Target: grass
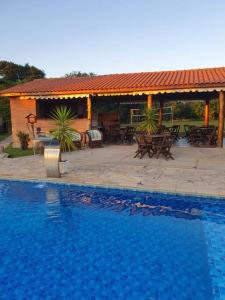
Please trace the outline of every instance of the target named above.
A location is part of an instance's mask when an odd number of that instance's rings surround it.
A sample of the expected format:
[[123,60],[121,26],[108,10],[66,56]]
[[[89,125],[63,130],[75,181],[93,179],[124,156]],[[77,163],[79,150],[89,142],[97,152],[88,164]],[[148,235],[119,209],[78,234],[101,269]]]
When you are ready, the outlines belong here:
[[0,142],[7,138],[10,134],[8,133],[0,133]]
[[[183,128],[183,125],[190,125],[199,126],[204,125],[204,121],[202,120],[190,120],[186,119],[184,120],[175,120],[173,121],[173,125],[181,125]],[[218,126],[218,120],[210,120],[209,124],[211,125]],[[164,121],[163,124],[167,126],[172,126],[172,125],[171,121]],[[183,129],[182,127],[181,129]]]
[[[180,128],[180,132],[184,132],[184,128],[183,125],[189,125],[200,126],[204,125],[204,120],[193,120],[186,119],[182,120],[174,120],[172,125],[172,123],[171,121],[163,121],[163,125],[168,126],[166,127],[171,127],[173,125],[179,125],[181,126]],[[210,120],[209,125],[211,125],[218,126],[218,120]],[[131,124],[126,124],[129,125]]]
[[[179,125],[181,126],[180,128],[180,132],[182,133],[184,132],[184,128],[183,125],[184,125],[188,124],[186,125],[200,126],[204,125],[204,120],[190,120],[187,119],[183,120],[175,120],[173,121],[173,125]],[[210,125],[218,126],[218,120],[210,120],[209,122],[209,126]],[[168,126],[168,127],[172,126],[172,122],[170,121],[163,121],[163,125]]]
[[33,149],[22,150],[19,148],[13,148],[11,145],[7,147],[4,151],[6,153],[8,153],[10,158],[15,158],[20,157],[33,155]]

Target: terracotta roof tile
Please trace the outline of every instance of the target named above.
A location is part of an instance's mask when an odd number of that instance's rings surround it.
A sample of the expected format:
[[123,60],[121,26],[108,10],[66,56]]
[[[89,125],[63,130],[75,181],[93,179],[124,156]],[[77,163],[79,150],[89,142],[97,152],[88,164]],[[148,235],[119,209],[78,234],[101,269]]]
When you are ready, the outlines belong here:
[[17,86],[1,91],[0,94],[25,94],[29,95],[36,94],[55,93],[59,92],[72,93],[96,93],[140,91],[184,89],[193,88],[208,88],[225,87],[225,67],[218,68],[195,69],[187,70],[165,71],[120,74],[104,75],[91,77],[71,78],[61,78],[39,79],[26,83],[17,85]]

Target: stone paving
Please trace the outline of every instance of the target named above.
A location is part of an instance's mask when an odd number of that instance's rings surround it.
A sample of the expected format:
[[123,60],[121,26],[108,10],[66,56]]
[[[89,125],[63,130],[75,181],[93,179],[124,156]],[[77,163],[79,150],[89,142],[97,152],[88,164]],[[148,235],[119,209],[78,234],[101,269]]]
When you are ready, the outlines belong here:
[[0,142],[0,159],[3,158],[8,157],[8,154],[6,153],[4,153],[4,149],[12,143],[12,136],[8,136],[8,137],[1,141]]
[[[114,145],[96,149],[85,149],[63,154],[63,159],[68,159],[68,173],[64,175],[59,179],[52,179],[55,181],[79,183],[86,184],[105,185],[137,188],[151,190],[160,190],[174,192],[195,193],[214,195],[221,195],[225,196],[225,149],[213,148],[185,148],[173,147],[172,151],[175,159],[166,161],[163,157],[158,159],[154,158],[149,159],[146,155],[143,159],[133,158],[136,149],[136,145],[131,146],[125,145]],[[43,156],[38,155],[29,157],[15,158],[5,158],[0,160],[0,177],[18,178],[47,180],[44,167]]]

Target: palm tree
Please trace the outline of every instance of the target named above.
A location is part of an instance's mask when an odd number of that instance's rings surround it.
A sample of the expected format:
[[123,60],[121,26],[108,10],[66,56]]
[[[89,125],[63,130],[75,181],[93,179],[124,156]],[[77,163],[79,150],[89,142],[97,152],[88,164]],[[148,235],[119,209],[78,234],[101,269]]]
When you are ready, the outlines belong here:
[[55,125],[58,127],[52,131],[52,136],[59,141],[61,150],[64,152],[73,150],[75,148],[73,142],[73,134],[76,130],[71,127],[70,128],[73,118],[74,120],[74,115],[71,109],[66,106],[59,106],[54,109],[50,115],[51,118],[55,121]]
[[145,119],[139,124],[138,129],[138,130],[142,131],[146,131],[149,135],[150,134],[156,133],[157,129],[157,118],[153,110],[151,109],[147,109],[145,115]]

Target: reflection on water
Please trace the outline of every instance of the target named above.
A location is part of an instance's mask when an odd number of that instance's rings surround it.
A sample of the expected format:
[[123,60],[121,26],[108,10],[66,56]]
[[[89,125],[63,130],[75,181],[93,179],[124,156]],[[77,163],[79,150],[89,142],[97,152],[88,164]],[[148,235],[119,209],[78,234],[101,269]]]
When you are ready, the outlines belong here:
[[58,218],[60,215],[60,200],[59,191],[56,189],[52,188],[48,188],[46,191],[46,200],[47,214],[49,218]]
[[59,203],[59,194],[58,190],[51,188],[50,188],[46,190],[46,200],[48,204],[52,203],[54,204],[55,202]]
[[141,201],[138,197],[137,201],[126,199],[121,199],[118,197],[109,196],[111,197],[106,197],[101,194],[95,193],[90,194],[78,193],[74,193],[71,191],[63,199],[62,204],[67,206],[71,206],[75,204],[81,204],[87,206],[91,206],[95,208],[109,209],[118,212],[127,211],[130,215],[134,215],[141,214],[144,216],[172,216],[177,218],[192,219],[202,219],[202,211],[199,205],[193,205],[189,202],[187,206],[183,203],[178,206],[169,205],[169,203],[161,204],[155,203],[154,199],[149,199],[143,198]]

